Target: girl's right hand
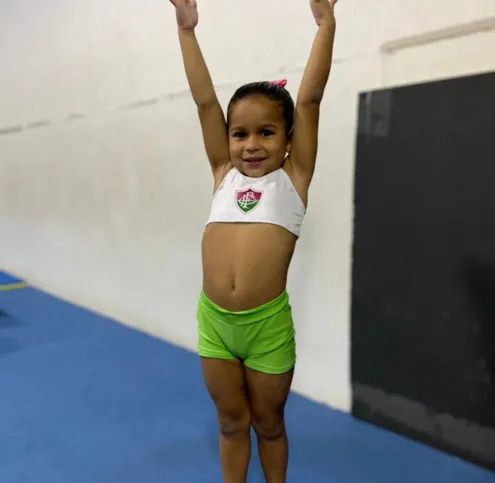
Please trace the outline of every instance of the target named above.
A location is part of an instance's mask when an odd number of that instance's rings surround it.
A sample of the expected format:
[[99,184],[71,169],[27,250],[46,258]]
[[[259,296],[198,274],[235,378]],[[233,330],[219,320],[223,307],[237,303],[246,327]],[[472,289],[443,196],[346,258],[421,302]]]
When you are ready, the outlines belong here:
[[180,30],[194,30],[198,23],[199,18],[198,13],[196,0],[170,0],[173,5],[175,6],[176,10],[177,22]]

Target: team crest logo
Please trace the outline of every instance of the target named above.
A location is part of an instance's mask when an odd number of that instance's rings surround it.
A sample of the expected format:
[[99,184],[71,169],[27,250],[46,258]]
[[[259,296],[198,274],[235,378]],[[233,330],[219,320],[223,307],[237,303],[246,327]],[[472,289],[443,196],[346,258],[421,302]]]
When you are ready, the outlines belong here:
[[237,191],[236,194],[237,200],[236,200],[238,208],[245,214],[249,213],[257,207],[261,201],[263,192],[252,190],[251,188],[244,191]]

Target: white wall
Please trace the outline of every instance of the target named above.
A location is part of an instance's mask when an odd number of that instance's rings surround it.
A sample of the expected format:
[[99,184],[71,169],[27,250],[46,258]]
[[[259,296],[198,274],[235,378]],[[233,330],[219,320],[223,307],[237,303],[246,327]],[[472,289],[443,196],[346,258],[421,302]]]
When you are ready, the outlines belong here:
[[[167,0],[36,0],[1,0],[0,11],[0,266],[49,291],[193,350],[196,346],[195,312],[201,282],[200,242],[209,207],[212,185],[194,107],[188,93],[177,41],[174,13]],[[387,0],[373,1],[341,0],[337,7],[338,27],[334,66],[322,113],[320,154],[307,218],[291,271],[289,287],[297,321],[299,362],[294,388],[301,393],[344,410],[350,409],[349,358],[349,314],[354,148],[358,92],[367,89],[495,69],[494,0]],[[245,2],[200,0],[201,24],[198,34],[223,104],[241,82],[288,77],[290,89],[295,95],[315,31],[307,0],[252,0]],[[421,35],[458,25],[445,41]],[[419,34],[403,43],[386,43]]]

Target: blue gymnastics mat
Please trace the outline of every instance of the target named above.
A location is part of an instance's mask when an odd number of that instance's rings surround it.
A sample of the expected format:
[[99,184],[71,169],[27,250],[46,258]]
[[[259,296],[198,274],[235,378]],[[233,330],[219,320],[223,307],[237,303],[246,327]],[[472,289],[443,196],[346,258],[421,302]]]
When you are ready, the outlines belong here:
[[[215,411],[203,384],[198,356],[30,288],[0,292],[0,483],[218,483],[222,481],[217,447],[218,441]],[[291,449],[288,483],[495,483],[495,474],[420,444],[354,419],[350,416],[292,394],[288,403],[287,418]],[[264,482],[254,443],[249,482]]]

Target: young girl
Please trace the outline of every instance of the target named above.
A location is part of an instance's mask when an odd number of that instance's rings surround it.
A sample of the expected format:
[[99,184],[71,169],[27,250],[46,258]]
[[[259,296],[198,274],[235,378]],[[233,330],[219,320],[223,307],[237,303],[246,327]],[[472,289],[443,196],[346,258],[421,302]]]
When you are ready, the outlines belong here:
[[318,29],[308,64],[301,83],[296,105],[282,82],[259,82],[246,85],[237,90],[230,102],[225,119],[195,35],[198,14],[195,0],[171,0],[176,9],[179,37],[185,69],[193,98],[197,106],[206,150],[211,166],[214,182],[214,197],[202,244],[203,286],[198,307],[199,349],[207,389],[217,408],[220,436],[220,455],[225,483],[246,482],[251,449],[250,432],[251,425],[257,434],[260,458],[267,483],[285,483],[288,460],[288,441],[284,421],[284,409],[290,390],[296,358],[294,328],[286,285],[288,270],[306,211],[309,187],[315,167],[320,106],[330,71],[335,30],[334,0],[309,0]]

